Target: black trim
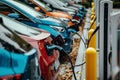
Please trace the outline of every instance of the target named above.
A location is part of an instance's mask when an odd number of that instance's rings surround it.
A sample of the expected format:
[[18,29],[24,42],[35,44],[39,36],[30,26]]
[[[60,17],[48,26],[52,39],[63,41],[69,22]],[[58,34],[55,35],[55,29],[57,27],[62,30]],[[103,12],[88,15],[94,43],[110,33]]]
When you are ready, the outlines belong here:
[[104,6],[104,35],[103,33],[104,39],[104,44],[103,45],[104,49],[103,47],[103,52],[104,58],[103,56],[104,60],[103,64],[104,72],[103,70],[104,76],[104,80],[107,80],[107,75],[108,69],[107,71],[108,64],[107,66],[108,62],[107,64],[108,60],[107,62],[108,58],[107,59],[108,55],[107,57],[108,49],[108,3],[105,3]]

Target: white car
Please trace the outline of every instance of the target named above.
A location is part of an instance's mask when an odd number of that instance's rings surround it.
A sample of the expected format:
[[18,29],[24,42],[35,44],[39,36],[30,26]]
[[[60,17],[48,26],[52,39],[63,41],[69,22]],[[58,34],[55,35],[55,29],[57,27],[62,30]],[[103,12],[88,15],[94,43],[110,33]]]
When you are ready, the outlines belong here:
[[66,6],[67,5],[62,2],[58,0],[43,0],[46,4],[54,9],[59,10],[61,10],[67,12],[72,15],[74,15],[76,10],[71,8],[66,7]]

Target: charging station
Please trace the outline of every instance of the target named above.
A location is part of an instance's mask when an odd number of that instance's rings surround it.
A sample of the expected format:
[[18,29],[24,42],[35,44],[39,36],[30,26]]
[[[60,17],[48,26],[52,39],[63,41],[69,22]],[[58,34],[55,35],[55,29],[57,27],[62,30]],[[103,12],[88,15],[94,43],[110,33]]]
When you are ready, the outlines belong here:
[[112,62],[111,60],[112,64],[112,80],[120,80],[120,11],[118,12],[112,13],[111,18],[112,16],[111,22],[112,22],[111,26],[112,38],[112,55],[113,53],[112,58]]
[[99,61],[99,76],[100,80],[108,80],[109,75],[110,77],[110,73],[111,69],[110,71],[110,65],[108,61],[108,56],[110,52],[110,38],[109,40],[110,36],[110,23],[111,25],[110,18],[110,13],[112,12],[112,8],[113,4],[112,1],[108,0],[101,0],[100,3],[100,46]]

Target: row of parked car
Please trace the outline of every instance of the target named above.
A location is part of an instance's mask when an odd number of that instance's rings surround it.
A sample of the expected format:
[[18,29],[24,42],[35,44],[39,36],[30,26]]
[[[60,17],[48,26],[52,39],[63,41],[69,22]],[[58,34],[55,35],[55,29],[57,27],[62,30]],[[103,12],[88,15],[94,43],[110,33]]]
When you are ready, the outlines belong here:
[[72,36],[77,33],[84,17],[85,17],[86,11],[85,7],[78,4],[75,4],[74,1],[66,0],[0,0],[0,80],[56,80],[59,72],[59,65],[63,63],[65,55],[70,53],[72,50],[73,40]]

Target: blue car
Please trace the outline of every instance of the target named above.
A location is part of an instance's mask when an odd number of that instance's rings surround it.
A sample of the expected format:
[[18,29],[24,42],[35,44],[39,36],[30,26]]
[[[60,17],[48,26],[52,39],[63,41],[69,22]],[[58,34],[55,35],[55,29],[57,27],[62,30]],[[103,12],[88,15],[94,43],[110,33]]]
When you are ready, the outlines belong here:
[[[43,2],[47,4],[52,8],[56,10],[61,10],[67,12],[72,15],[74,16],[72,17],[77,16],[82,19],[84,18],[84,13],[82,12],[81,14],[81,12],[78,8],[71,6],[70,6],[67,4],[66,4],[63,2],[59,0],[42,0]],[[27,0],[27,1],[28,1],[29,0]]]
[[[22,3],[17,0],[9,0],[11,1],[5,0],[0,0],[0,13],[4,14],[12,18],[16,19],[16,20],[28,25],[31,26],[46,30],[47,31],[51,34],[51,38],[52,37],[55,44],[63,47],[67,53],[70,53],[72,49],[72,42],[73,42],[71,38],[70,33],[72,30],[74,33],[74,30],[66,28],[67,27],[60,27],[63,25],[67,25],[63,23],[60,23],[62,22],[56,20],[55,18],[53,21],[53,18],[47,17],[47,18],[42,15],[38,12],[26,5]],[[52,24],[54,23],[54,25],[50,25]],[[62,39],[63,37],[64,39],[64,40]],[[60,26],[57,26],[58,25]]]
[[0,18],[0,29],[1,27],[0,32],[0,80],[17,80],[15,79],[20,80],[34,80],[34,79],[38,80],[40,77],[40,75],[37,57],[37,52],[35,48],[34,48],[29,44],[22,39],[16,34],[9,29],[5,26],[2,20],[2,18]]
[[[60,12],[58,11],[54,11],[48,6],[39,0],[30,0],[32,1],[21,0],[22,2],[28,5],[36,10],[41,13],[42,13],[46,16],[48,16],[59,19],[67,23],[69,27],[76,30],[77,31],[79,31],[79,27],[81,23],[80,20],[78,20],[72,19],[72,16],[68,14],[63,12],[61,14],[61,10]],[[41,10],[38,11],[37,8]],[[35,9],[35,8],[36,8],[37,9]],[[52,11],[52,12],[51,13],[51,11]],[[71,23],[72,23],[72,24],[71,25]]]

